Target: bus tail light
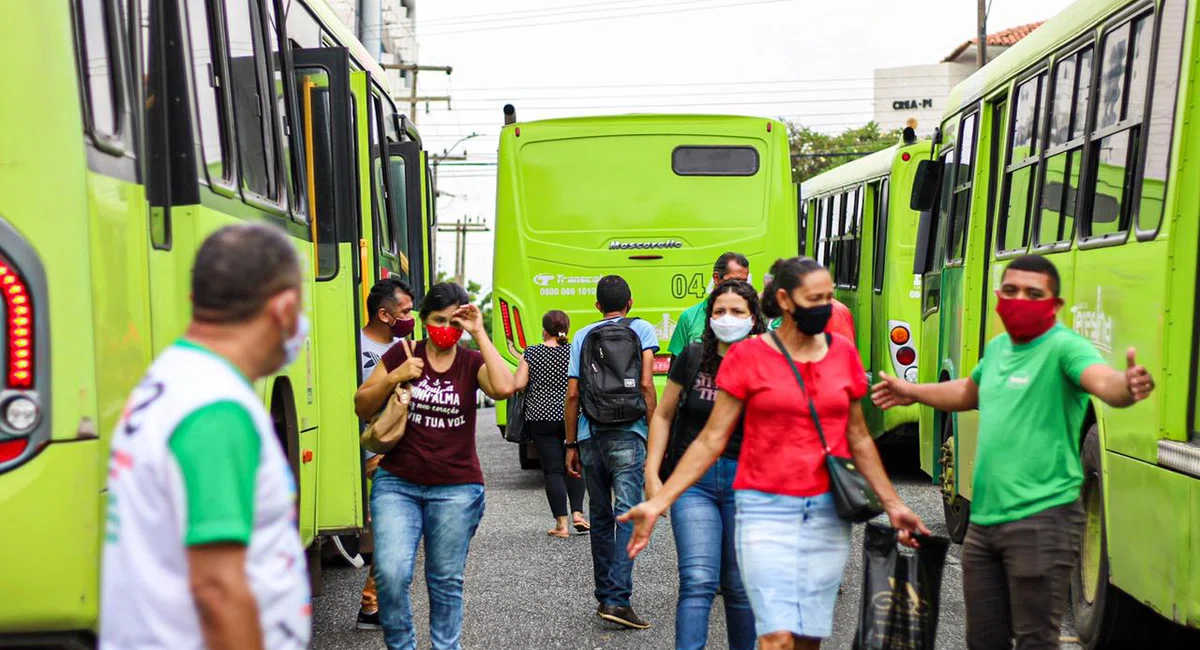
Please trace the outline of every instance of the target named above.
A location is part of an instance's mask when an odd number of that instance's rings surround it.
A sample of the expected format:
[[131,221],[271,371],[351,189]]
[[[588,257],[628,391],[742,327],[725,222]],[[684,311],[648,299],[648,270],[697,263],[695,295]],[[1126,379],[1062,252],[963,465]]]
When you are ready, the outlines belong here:
[[[498,299],[503,329],[508,349],[514,357],[520,356],[521,352],[526,346],[526,341],[523,326],[521,322],[519,309],[514,306],[512,307],[503,299]],[[514,320],[515,322],[515,337],[514,334]]]
[[526,341],[519,309],[515,305],[512,309],[513,313],[513,319],[515,323],[517,335],[517,343],[522,350],[526,347]]
[[918,377],[917,354],[913,341],[911,326],[907,322],[895,320],[888,320],[888,337],[893,369],[896,376],[915,383]]
[[0,441],[0,463],[4,463],[19,457],[24,453],[29,442],[27,438],[18,438],[8,440]]
[[509,306],[505,300],[499,299],[499,304],[503,328],[506,339],[510,341],[513,339],[513,333]]
[[654,357],[652,369],[654,374],[659,375],[667,374],[671,365],[671,357],[668,355],[659,355]]
[[34,317],[31,300],[26,283],[11,265],[0,259],[0,292],[3,296],[7,313],[7,341],[8,355],[6,372],[8,387],[16,389],[32,389],[35,370],[34,341]]

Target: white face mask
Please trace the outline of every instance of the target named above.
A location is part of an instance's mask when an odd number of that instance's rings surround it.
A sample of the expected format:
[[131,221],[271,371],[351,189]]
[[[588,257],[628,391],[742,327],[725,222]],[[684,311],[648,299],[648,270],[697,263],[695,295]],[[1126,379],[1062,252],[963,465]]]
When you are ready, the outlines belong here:
[[710,325],[714,333],[719,340],[726,343],[734,343],[745,339],[751,331],[754,323],[753,318],[749,317],[743,318],[728,314],[717,318],[710,318]]
[[305,315],[301,313],[298,318],[297,329],[296,333],[292,336],[284,341],[285,359],[283,368],[295,362],[298,358],[302,347],[309,333],[309,321]]

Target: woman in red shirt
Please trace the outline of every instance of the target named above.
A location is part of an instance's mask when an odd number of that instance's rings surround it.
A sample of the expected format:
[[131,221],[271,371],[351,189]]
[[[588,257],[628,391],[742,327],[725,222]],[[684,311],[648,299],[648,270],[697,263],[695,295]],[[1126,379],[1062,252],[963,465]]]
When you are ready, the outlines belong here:
[[864,420],[860,402],[869,388],[854,344],[840,335],[824,333],[832,312],[833,284],[829,273],[810,257],[778,260],[773,266],[763,305],[764,315],[784,319],[776,334],[798,366],[810,395],[804,395],[772,336],[754,337],[731,347],[717,374],[718,393],[710,418],[661,490],[653,498],[635,507],[621,519],[636,522],[629,549],[632,556],[644,549],[657,518],[717,460],[740,416],[744,417],[739,467],[733,484],[736,494],[736,542],[738,562],[755,617],[755,626],[762,650],[816,650],[831,632],[834,607],[851,540],[851,525],[837,517],[822,449],[809,407],[810,396],[834,456],[852,457],[878,495],[893,526],[901,531],[901,540],[911,543],[911,531],[928,533],[919,517],[901,501],[885,472]]

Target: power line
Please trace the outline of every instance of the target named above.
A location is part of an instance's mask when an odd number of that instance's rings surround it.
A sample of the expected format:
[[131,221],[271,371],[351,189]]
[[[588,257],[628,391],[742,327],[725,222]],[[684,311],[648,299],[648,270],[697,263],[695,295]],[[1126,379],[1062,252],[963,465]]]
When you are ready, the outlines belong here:
[[[756,0],[752,1],[722,5],[713,5],[698,7],[683,8],[660,11],[598,16],[537,23],[510,25],[498,25],[461,30],[435,31],[427,32],[422,35],[428,37],[502,30],[521,29],[533,27],[543,27],[594,21],[614,20],[670,14],[675,15],[716,9],[743,8],[748,6],[786,2],[791,0]],[[681,5],[694,5],[694,2],[681,2],[672,4]],[[666,3],[656,6],[668,6]]]
[[[603,8],[597,8],[596,3],[591,3],[541,8],[448,17],[436,19],[418,21],[418,28],[425,28],[447,24],[455,25],[488,22],[536,19],[563,16],[578,13],[591,13],[608,10],[620,5],[634,5],[633,9],[651,9],[662,5],[648,4],[642,0],[610,0],[605,3]],[[671,1],[671,5],[681,3]],[[521,15],[523,14],[543,14],[541,15]]]
[[[665,109],[734,106],[801,106],[816,102],[780,100],[778,101],[722,101],[687,103],[631,104],[583,105],[539,106],[518,107],[526,110],[540,111],[557,110],[622,110]],[[478,107],[456,108],[452,110],[464,112],[482,112],[493,111],[499,113],[498,107]],[[859,98],[857,99],[840,99],[831,101],[842,103],[860,103],[871,98]],[[812,114],[816,116],[845,115],[846,111],[832,113]],[[873,110],[853,111],[859,113],[873,113]]]
[[[459,92],[468,91],[559,90],[627,89],[634,88],[682,87],[711,86],[778,85],[796,83],[837,83],[853,81],[875,81],[875,76],[870,77],[802,78],[744,81],[712,81],[661,83],[592,85],[577,86],[475,87],[460,87],[455,90]],[[888,80],[915,79],[929,79],[929,75],[898,75],[884,78]]]

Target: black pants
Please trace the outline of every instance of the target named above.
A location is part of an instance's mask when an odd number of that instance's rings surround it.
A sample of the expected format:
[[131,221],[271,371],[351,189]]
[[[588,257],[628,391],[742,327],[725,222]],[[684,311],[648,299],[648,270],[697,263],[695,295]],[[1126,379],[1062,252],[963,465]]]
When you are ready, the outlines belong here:
[[966,637],[969,650],[1010,650],[1014,639],[1016,650],[1058,650],[1060,627],[1067,605],[1071,572],[1078,559],[1078,551],[1084,524],[1084,515],[1080,502],[1070,504],[1051,508],[1020,520],[991,526],[970,525],[962,551],[963,584],[967,618]]
[[[565,427],[563,421],[528,421],[524,424],[528,429],[535,444],[545,478],[545,489],[552,514],[556,517],[568,516],[572,512],[582,512],[583,508],[584,484],[582,480],[568,476],[565,471]],[[569,504],[570,511],[566,510]]]

